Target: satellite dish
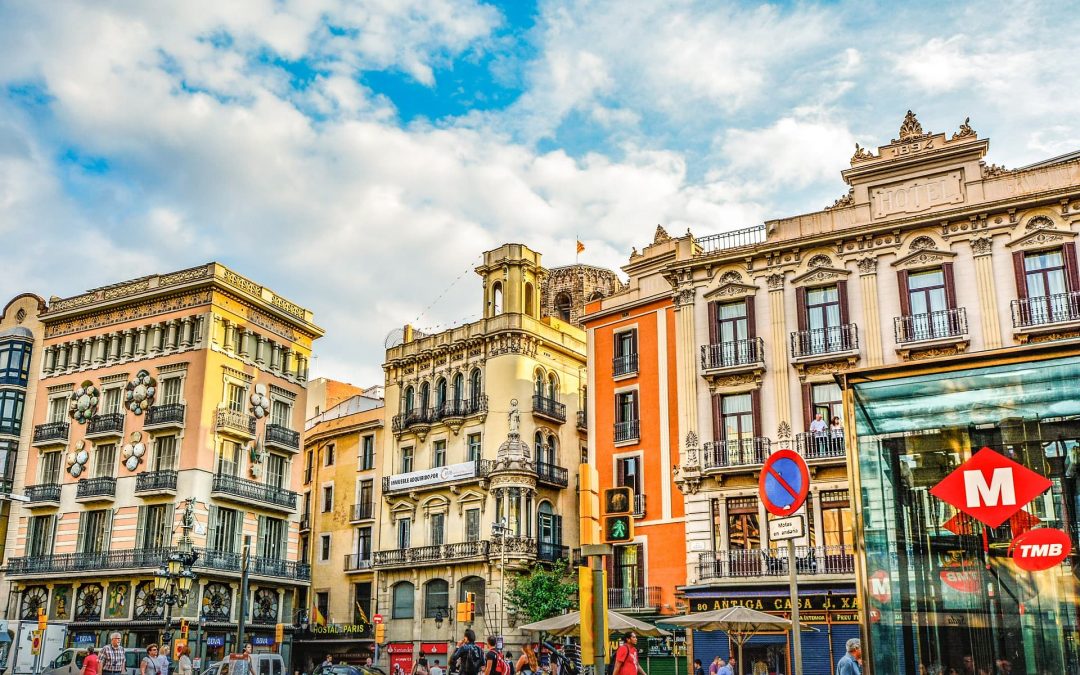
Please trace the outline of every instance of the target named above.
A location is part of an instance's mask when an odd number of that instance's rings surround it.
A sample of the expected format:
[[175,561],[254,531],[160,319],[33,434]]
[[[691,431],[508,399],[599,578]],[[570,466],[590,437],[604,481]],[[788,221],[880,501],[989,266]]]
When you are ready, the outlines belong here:
[[395,328],[388,333],[384,341],[384,348],[389,349],[401,345],[404,341],[404,330],[401,328]]

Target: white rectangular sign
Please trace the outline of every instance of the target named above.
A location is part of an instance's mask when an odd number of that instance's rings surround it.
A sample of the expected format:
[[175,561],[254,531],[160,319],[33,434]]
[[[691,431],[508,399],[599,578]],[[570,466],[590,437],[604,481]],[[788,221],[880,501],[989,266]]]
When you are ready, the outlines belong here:
[[416,487],[476,477],[477,462],[464,462],[425,470],[399,474],[390,476],[388,480],[388,491],[405,490]]
[[802,515],[795,515],[790,517],[780,518],[776,518],[769,520],[769,541],[783,541],[805,537],[805,521]]

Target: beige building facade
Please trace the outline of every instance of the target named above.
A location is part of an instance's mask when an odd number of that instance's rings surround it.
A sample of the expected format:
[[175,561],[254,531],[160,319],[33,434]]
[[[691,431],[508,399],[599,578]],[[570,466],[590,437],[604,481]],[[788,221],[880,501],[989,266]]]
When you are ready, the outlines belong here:
[[[310,570],[298,550],[300,465],[297,461],[304,418],[306,373],[313,341],[322,334],[309,311],[215,262],[185,270],[140,278],[50,302],[41,318],[44,334],[38,394],[33,409],[33,433],[25,470],[26,498],[5,563],[7,579],[14,582],[14,619],[30,621],[44,608],[51,624],[65,625],[68,644],[91,642],[102,645],[109,630],[121,630],[128,646],[154,642],[182,617],[205,620],[199,646],[209,659],[229,653],[241,611],[240,570],[243,550],[248,549],[251,585],[247,603],[248,636],[269,650],[276,622],[293,624],[298,593],[309,584]],[[198,580],[186,603],[168,610],[151,583],[155,572],[176,545],[183,524],[190,526],[198,558],[193,568]]]

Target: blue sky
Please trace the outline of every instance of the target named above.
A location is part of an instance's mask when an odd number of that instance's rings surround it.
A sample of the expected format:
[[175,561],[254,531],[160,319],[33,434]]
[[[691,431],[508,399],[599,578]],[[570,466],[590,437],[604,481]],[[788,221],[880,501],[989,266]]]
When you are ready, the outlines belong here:
[[895,3],[848,2],[756,4],[690,0],[646,1],[554,0],[496,3],[467,0],[195,0],[155,3],[8,0],[0,9],[0,184],[0,234],[9,245],[0,297],[26,291],[62,296],[128,278],[218,259],[315,311],[325,329],[315,373],[365,384],[380,381],[383,335],[408,321],[430,329],[466,321],[480,311],[478,279],[468,273],[481,251],[512,239],[542,251],[547,266],[572,263],[576,237],[586,242],[585,262],[616,268],[663,223],[672,232],[707,234],[819,209],[847,191],[840,178],[856,142],[873,147],[893,139],[906,109],[915,109],[926,130],[951,131],[969,116],[977,132],[992,139],[989,161],[1015,167],[1080,148],[1080,97],[1071,78],[1075,57],[1065,36],[1077,34],[1080,16],[1065,2]]

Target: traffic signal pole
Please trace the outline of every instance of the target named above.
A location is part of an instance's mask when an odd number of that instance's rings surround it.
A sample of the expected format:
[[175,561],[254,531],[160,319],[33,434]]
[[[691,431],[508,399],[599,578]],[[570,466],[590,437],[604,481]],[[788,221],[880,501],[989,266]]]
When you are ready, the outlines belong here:
[[596,644],[594,648],[594,673],[601,674],[606,672],[607,645],[606,622],[607,603],[606,592],[606,586],[604,582],[604,559],[602,555],[593,555],[591,559],[593,586],[594,590],[593,597],[593,621],[594,625],[593,634],[596,638]]

